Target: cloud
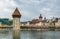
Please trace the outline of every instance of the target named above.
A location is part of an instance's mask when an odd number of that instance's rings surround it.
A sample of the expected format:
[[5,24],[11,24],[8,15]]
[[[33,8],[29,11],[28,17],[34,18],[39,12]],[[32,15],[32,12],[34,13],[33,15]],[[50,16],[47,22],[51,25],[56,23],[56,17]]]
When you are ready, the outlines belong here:
[[53,15],[50,8],[43,8],[38,11],[44,16],[42,17],[46,16],[44,17],[49,17]]
[[20,0],[21,2],[26,3],[39,3],[40,0]]
[[9,8],[9,7],[13,7],[13,8],[17,6],[16,2],[13,0],[0,0],[0,17],[3,18],[11,18],[10,14],[11,15],[13,11],[14,10]]
[[53,16],[57,16],[58,17],[60,12],[59,9],[60,11],[59,2],[60,4],[59,0],[0,0],[0,17],[2,18],[6,18],[4,17],[8,18],[12,18],[12,16],[11,16],[15,8],[16,8],[17,6],[20,11],[22,15],[22,16],[21,20],[24,21],[30,20],[36,18],[38,18],[39,14],[41,14],[45,17],[49,18]]
[[27,21],[29,21],[27,20],[31,18],[31,13],[27,11],[21,11],[21,16],[22,14],[21,19],[21,21],[25,21],[23,20]]
[[51,11],[51,9],[49,8],[43,8],[39,11],[42,13],[47,13]]
[[29,11],[24,11],[26,10],[22,11],[21,12],[21,16],[22,14],[21,21],[27,21],[37,18],[37,15]]

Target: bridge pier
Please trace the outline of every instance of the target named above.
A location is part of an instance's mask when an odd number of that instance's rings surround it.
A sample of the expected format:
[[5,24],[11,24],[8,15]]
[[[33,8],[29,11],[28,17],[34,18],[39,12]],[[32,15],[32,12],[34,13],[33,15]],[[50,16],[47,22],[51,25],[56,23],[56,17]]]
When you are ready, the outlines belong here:
[[13,33],[13,39],[20,39],[20,30],[18,29],[15,30],[14,28]]

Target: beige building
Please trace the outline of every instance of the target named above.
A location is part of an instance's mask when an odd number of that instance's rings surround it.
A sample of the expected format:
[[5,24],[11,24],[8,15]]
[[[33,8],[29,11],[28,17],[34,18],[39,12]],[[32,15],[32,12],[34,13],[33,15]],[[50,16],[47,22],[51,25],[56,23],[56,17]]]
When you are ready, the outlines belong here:
[[60,26],[60,19],[59,17],[58,22],[55,23],[56,26]]

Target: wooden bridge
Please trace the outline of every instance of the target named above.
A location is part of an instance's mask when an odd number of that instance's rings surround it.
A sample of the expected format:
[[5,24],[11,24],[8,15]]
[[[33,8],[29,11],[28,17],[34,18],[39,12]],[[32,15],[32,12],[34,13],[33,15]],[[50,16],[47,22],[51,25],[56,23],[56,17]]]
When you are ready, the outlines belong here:
[[[34,29],[32,28],[41,29],[46,29],[53,28],[60,29],[60,26],[54,26],[56,27],[48,26],[44,26],[32,25],[24,25],[22,26],[21,24],[21,28],[27,28]],[[13,26],[0,26],[0,28],[13,28]]]

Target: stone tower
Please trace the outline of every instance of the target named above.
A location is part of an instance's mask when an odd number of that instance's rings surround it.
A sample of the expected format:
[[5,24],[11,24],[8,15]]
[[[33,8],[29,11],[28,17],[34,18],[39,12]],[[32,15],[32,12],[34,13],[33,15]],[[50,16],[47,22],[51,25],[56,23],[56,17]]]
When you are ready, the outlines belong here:
[[20,21],[21,15],[18,9],[16,8],[12,16],[13,18],[13,39],[20,39]]
[[40,13],[39,20],[42,21],[42,17],[43,18],[41,14]]
[[17,28],[17,30],[19,26],[20,28],[20,21],[21,15],[17,8],[16,8],[12,16],[13,18],[13,27]]

